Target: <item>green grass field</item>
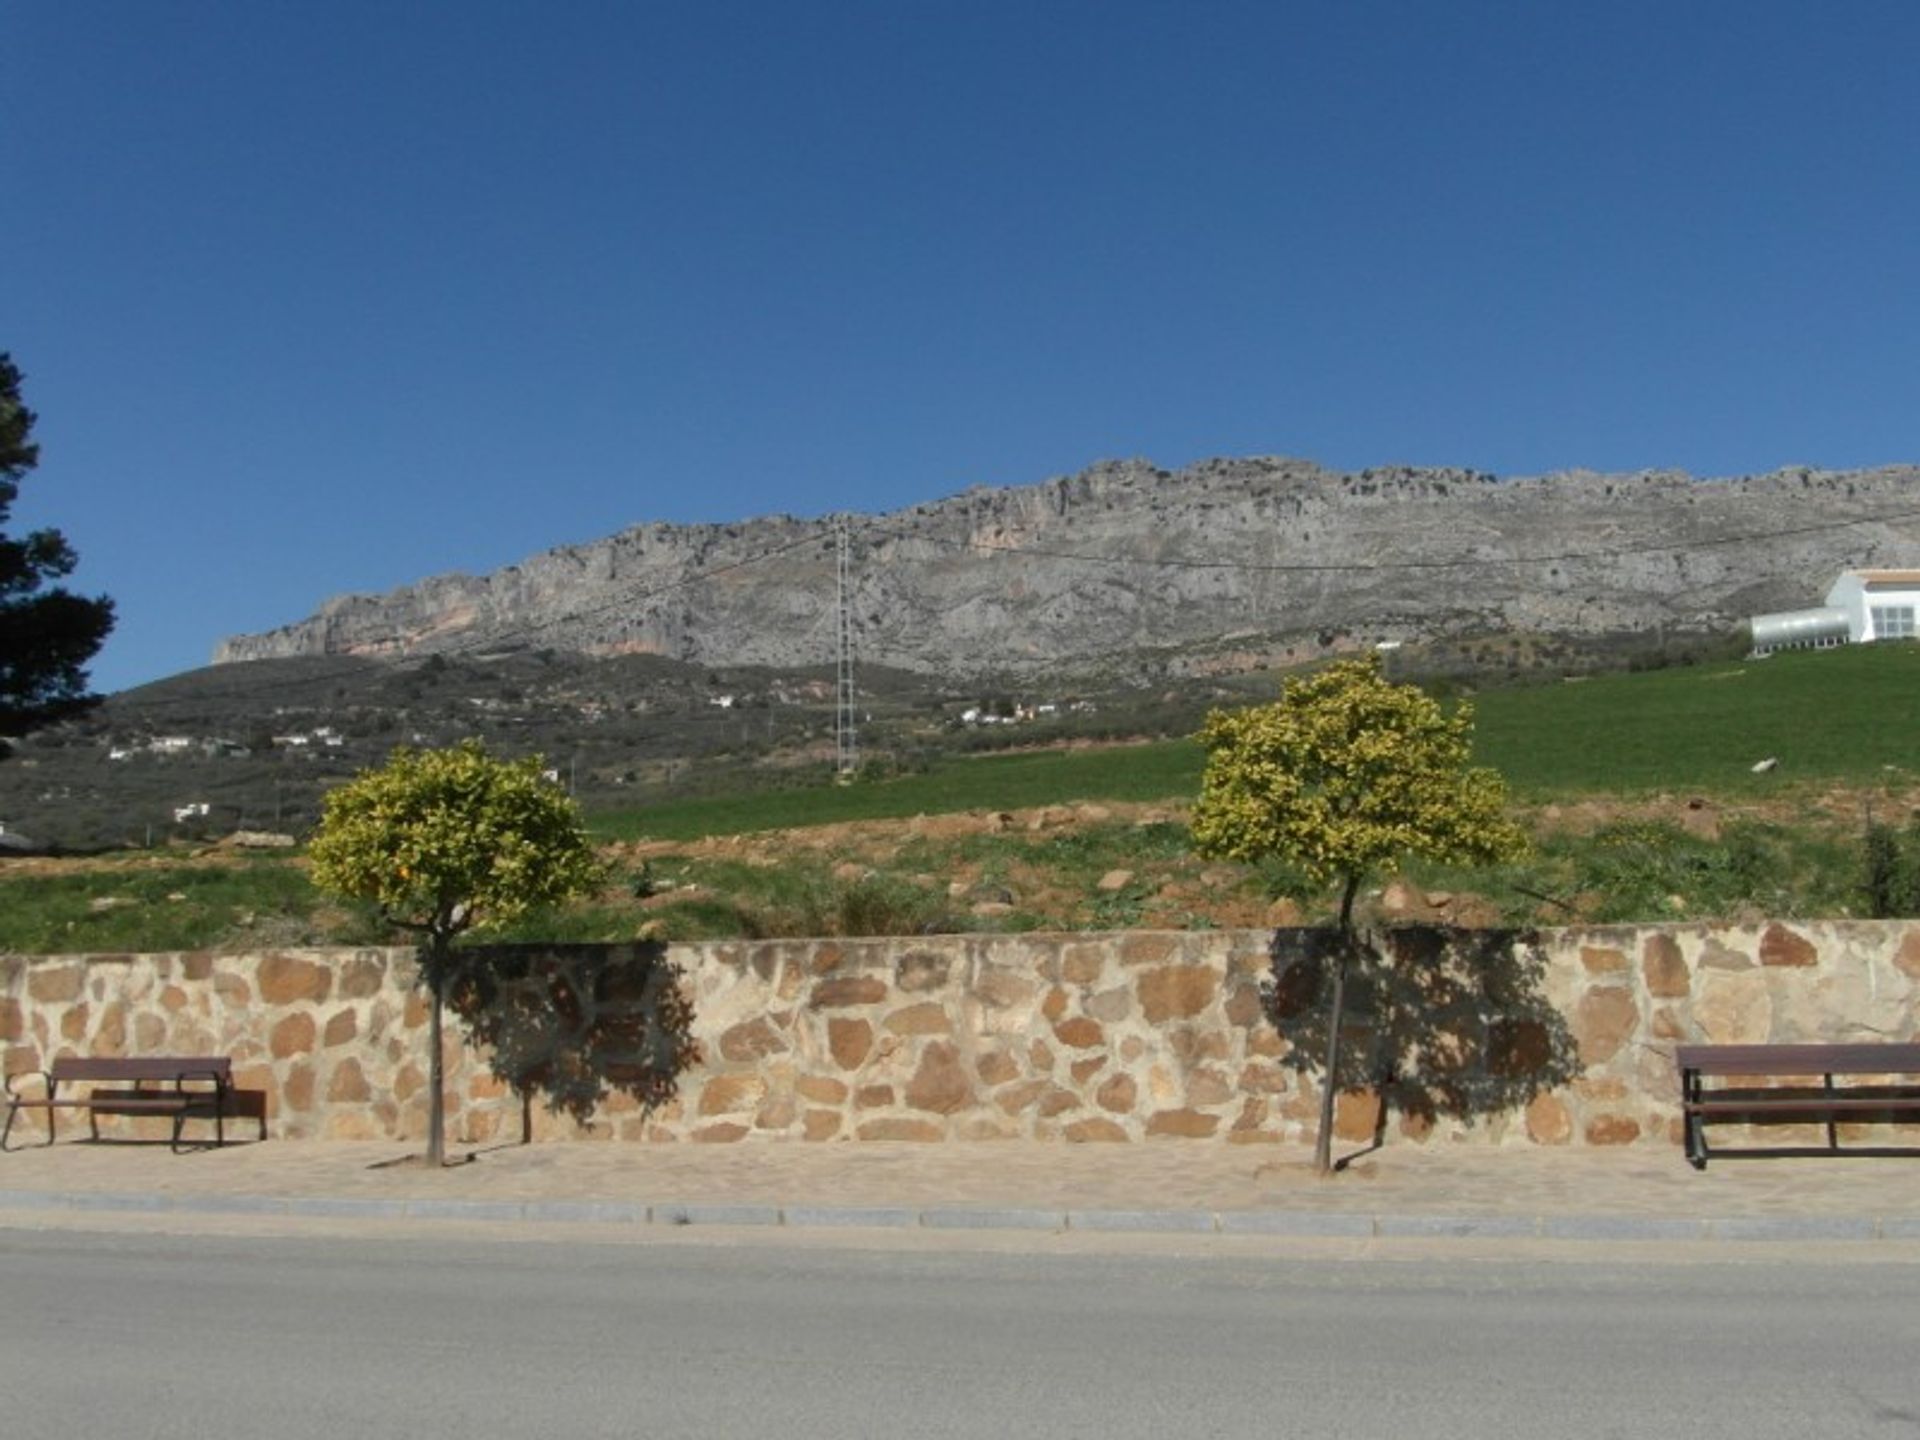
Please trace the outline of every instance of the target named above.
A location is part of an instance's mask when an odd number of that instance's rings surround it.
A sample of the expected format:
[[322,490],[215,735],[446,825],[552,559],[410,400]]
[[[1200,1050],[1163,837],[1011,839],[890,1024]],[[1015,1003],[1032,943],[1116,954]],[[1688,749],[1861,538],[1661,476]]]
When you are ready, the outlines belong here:
[[1199,782],[1201,755],[1192,742],[1179,741],[1070,751],[1046,751],[946,760],[927,772],[886,780],[666,802],[634,812],[602,812],[589,817],[594,833],[604,838],[687,839],[759,830],[971,810],[1012,810],[1081,799],[1150,801],[1193,794]]
[[[1920,644],[1900,643],[1782,654],[1763,660],[1598,677],[1583,681],[1485,693],[1476,703],[1477,754],[1505,774],[1517,797],[1529,800],[1600,792],[1628,796],[1659,791],[1690,792],[1732,798],[1772,793],[1799,782],[1906,783],[1920,776]],[[1779,762],[1772,772],[1756,776],[1750,767],[1768,757]]]
[[[1864,914],[1860,834],[1793,808],[1823,786],[1912,794],[1920,759],[1920,645],[1881,645],[1493,691],[1476,698],[1478,758],[1506,775],[1518,800],[1531,804],[1585,797],[1703,796],[1718,801],[1789,800],[1730,817],[1714,839],[1695,837],[1670,820],[1622,816],[1587,834],[1542,833],[1532,853],[1506,866],[1459,871],[1417,864],[1408,874],[1423,887],[1478,894],[1515,922]],[[908,842],[885,854],[841,852],[768,851],[759,857],[659,856],[657,874],[624,869],[596,902],[529,919],[516,936],[582,940],[630,938],[644,922],[671,939],[754,936],[1214,924],[1213,902],[1292,895],[1315,907],[1325,901],[1274,864],[1210,882],[1181,825],[1140,826],[1118,819],[1066,831],[1021,829]],[[29,953],[368,942],[380,933],[367,916],[322,903],[293,856],[228,863],[142,863],[0,876],[0,950]],[[590,818],[599,838],[677,840],[859,820],[1097,801],[1192,800],[1203,756],[1191,740],[945,760],[928,772],[884,780],[678,801]],[[1910,830],[1908,866],[1920,891],[1920,830]],[[1117,891],[1098,888],[1101,875],[1122,869],[1135,877]],[[971,908],[981,898],[1006,901],[991,915]],[[965,874],[967,893],[949,894],[948,881]],[[1759,776],[1750,767],[1768,756],[1779,763]],[[1899,825],[1899,805],[1876,812]]]
[[[1728,798],[1764,796],[1807,781],[1876,784],[1920,777],[1920,645],[1901,644],[1782,654],[1768,660],[1671,669],[1489,691],[1475,698],[1477,758],[1506,776],[1516,799],[1535,802],[1601,793],[1628,797],[1665,791]],[[1189,799],[1197,792],[1203,755],[1191,740],[947,760],[928,772],[890,780],[668,802],[633,812],[596,814],[593,827],[603,837],[676,839],[960,810],[1013,809],[1074,801]],[[1771,756],[1776,769],[1756,776],[1751,766]]]

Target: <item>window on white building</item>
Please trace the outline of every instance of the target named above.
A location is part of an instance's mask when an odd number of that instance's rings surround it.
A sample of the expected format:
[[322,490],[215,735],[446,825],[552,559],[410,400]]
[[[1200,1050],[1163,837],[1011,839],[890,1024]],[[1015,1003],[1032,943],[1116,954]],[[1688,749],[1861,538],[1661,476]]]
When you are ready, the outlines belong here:
[[1899,606],[1871,606],[1871,613],[1874,638],[1879,639],[1913,638],[1916,634],[1916,611],[1913,605]]

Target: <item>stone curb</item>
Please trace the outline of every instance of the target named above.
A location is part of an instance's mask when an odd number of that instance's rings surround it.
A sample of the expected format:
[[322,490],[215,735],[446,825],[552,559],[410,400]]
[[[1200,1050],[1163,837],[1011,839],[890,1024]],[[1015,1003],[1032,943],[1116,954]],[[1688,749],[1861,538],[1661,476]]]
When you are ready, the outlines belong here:
[[1582,1242],[1851,1242],[1920,1240],[1920,1216],[1793,1216],[1697,1218],[1614,1215],[1464,1215],[1265,1210],[1219,1211],[1168,1209],[1051,1209],[1004,1207],[906,1207],[666,1203],[546,1200],[512,1201],[207,1194],[168,1195],[89,1191],[0,1190],[0,1216],[10,1211],[59,1210],[81,1213],[286,1216],[324,1218],[704,1227],[858,1228],[1249,1235],[1289,1238],[1390,1239],[1539,1239]]

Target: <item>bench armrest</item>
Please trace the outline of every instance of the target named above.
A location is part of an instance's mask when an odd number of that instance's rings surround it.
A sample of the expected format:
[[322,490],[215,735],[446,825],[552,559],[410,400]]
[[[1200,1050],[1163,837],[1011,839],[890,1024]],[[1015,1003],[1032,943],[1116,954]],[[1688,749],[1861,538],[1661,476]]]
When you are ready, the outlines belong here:
[[21,1101],[28,1099],[16,1090],[15,1086],[17,1081],[30,1078],[38,1078],[43,1088],[43,1099],[51,1099],[54,1093],[54,1084],[50,1073],[46,1071],[25,1070],[6,1075],[4,1082],[5,1091],[10,1100]]

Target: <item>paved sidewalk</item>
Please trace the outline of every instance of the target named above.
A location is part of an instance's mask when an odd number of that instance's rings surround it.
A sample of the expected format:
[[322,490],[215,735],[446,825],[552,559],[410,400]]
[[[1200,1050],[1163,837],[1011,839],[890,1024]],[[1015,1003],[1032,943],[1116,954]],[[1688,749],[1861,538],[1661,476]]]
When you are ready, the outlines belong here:
[[49,1210],[647,1224],[1210,1232],[1337,1237],[1528,1237],[1577,1240],[1795,1240],[1920,1241],[1920,1171],[1905,1157],[1721,1159],[1696,1173],[1675,1149],[1572,1150],[1393,1147],[1362,1157],[1332,1181],[1315,1176],[1302,1149],[1191,1144],[1077,1145],[1033,1143],[636,1145],[578,1142],[456,1150],[473,1161],[438,1173],[410,1163],[406,1145],[275,1141],[174,1155],[164,1144],[64,1142],[0,1155],[0,1219]]

